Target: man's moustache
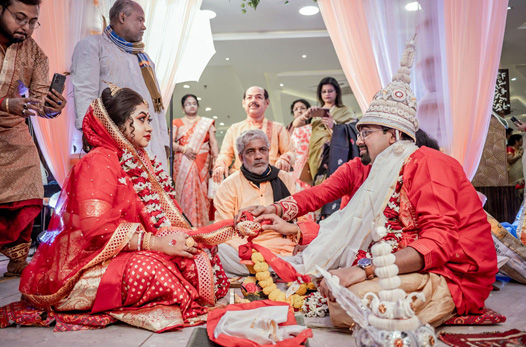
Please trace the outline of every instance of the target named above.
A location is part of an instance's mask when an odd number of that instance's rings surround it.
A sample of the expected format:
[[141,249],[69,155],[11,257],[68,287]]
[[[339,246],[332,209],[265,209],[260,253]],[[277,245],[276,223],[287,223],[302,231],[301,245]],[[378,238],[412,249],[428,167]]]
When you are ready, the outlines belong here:
[[260,107],[259,106],[259,104],[257,103],[251,103],[250,102],[249,107],[254,106]]

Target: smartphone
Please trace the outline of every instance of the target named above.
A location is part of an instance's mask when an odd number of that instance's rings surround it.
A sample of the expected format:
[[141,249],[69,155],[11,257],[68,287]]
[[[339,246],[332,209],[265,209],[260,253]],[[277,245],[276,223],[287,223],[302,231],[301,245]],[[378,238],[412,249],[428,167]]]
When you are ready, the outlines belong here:
[[331,111],[327,108],[321,108],[311,112],[311,117],[329,117],[329,111]]
[[513,117],[510,117],[510,120],[517,125],[523,124],[522,123],[522,122],[518,120],[515,116],[511,116]]
[[[55,73],[51,82],[51,84],[49,90],[50,91],[54,90],[61,94],[63,91],[65,86],[66,76],[58,73]],[[47,101],[44,106],[51,107],[51,106]]]

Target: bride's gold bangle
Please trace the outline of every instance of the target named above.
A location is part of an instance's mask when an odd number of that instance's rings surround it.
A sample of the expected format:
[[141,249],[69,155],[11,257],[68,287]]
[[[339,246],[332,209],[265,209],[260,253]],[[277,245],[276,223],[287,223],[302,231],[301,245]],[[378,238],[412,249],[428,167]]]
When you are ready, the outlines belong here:
[[142,248],[147,251],[148,251],[152,250],[150,248],[151,245],[150,244],[151,238],[153,234],[150,232],[146,232],[144,236]]

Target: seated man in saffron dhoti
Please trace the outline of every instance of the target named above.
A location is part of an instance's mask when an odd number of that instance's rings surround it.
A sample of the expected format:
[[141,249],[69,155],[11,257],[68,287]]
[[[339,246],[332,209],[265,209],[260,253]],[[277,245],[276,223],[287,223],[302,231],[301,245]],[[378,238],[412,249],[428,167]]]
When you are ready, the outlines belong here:
[[[244,131],[236,140],[236,145],[242,165],[240,171],[235,172],[223,181],[216,194],[214,205],[216,209],[215,220],[220,221],[233,218],[241,208],[257,204],[268,204],[284,198],[295,192],[295,179],[292,175],[269,164],[269,142],[265,133],[258,129]],[[277,255],[284,256],[290,256],[298,243],[306,244],[315,237],[316,232],[313,236],[309,230],[317,230],[317,225],[312,222],[298,223],[280,223],[279,231],[276,231],[272,225],[263,225],[265,231],[253,240],[254,243],[262,245]],[[246,243],[246,239],[238,237],[219,245],[219,254],[226,272],[232,275],[248,275],[248,269],[240,263],[238,254],[239,246]],[[274,219],[271,215],[268,219]]]

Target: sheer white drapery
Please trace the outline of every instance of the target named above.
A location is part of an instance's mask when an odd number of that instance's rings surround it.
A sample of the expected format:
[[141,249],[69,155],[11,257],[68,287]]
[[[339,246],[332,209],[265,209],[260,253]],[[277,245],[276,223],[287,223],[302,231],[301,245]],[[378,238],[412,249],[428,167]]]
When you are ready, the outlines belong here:
[[438,141],[446,153],[451,154],[450,147],[452,143],[451,118],[448,111],[447,72],[445,65],[445,47],[443,5],[443,0],[419,0],[419,9],[415,11],[409,11],[404,7],[409,3],[405,0],[372,0],[365,2],[364,7],[371,38],[372,45],[379,74],[383,86],[389,83],[399,67],[399,60],[407,43],[416,33],[416,44],[415,67],[412,71],[411,86],[419,102],[417,112],[420,125],[424,130]]
[[[151,0],[149,1],[138,1],[143,7],[147,17],[146,21],[147,27],[144,38],[146,49],[156,65],[157,76],[165,104],[168,105],[176,83],[191,80],[198,80],[208,61],[215,52],[213,44],[209,20],[199,9],[203,0]],[[73,50],[80,39],[87,35],[100,33],[103,28],[102,15],[108,16],[109,11],[115,0],[55,0],[44,2],[41,7],[39,20],[42,26],[35,31],[33,36],[49,57],[50,67],[50,79],[55,72],[63,73],[69,71]],[[68,78],[65,93],[68,103],[61,116],[53,120],[32,118],[36,136],[46,161],[58,183],[62,185],[70,169],[71,153],[80,153],[81,143],[81,133],[74,128],[75,115],[72,88]]]
[[[419,101],[418,116],[422,129],[437,139],[446,152],[456,158],[463,166],[468,178],[472,178],[476,171],[485,140],[490,117],[493,94],[502,45],[508,0],[419,0],[420,9],[411,12],[406,10],[407,0],[319,0],[318,4],[342,66],[347,76],[354,74],[358,71],[366,71],[369,75],[360,83],[350,83],[363,111],[364,107],[360,99],[376,85],[375,91],[388,83],[398,67],[398,62],[406,43],[417,33],[416,50],[416,68],[412,78],[412,87]],[[357,58],[350,54],[339,54],[350,46],[355,50],[361,48],[364,36],[370,41],[364,46],[364,56]],[[373,58],[368,54],[373,50]],[[365,104],[370,103],[370,97]]]
[[328,31],[342,68],[362,111],[365,112],[370,102],[375,94],[381,87],[381,83],[376,65],[364,9],[364,2],[361,0],[318,0],[320,11]]
[[[69,71],[74,47],[81,37],[90,33],[91,29],[90,23],[95,19],[96,12],[93,0],[85,1],[56,0],[42,3],[39,19],[41,27],[34,31],[33,37],[44,51],[49,59],[49,66],[50,80],[55,72],[62,73]],[[71,83],[68,77],[64,94],[67,99],[67,104],[60,116],[53,120],[31,117],[37,139],[43,155],[53,175],[61,186],[70,170],[70,154],[80,150],[81,134],[75,127],[75,114]]]

